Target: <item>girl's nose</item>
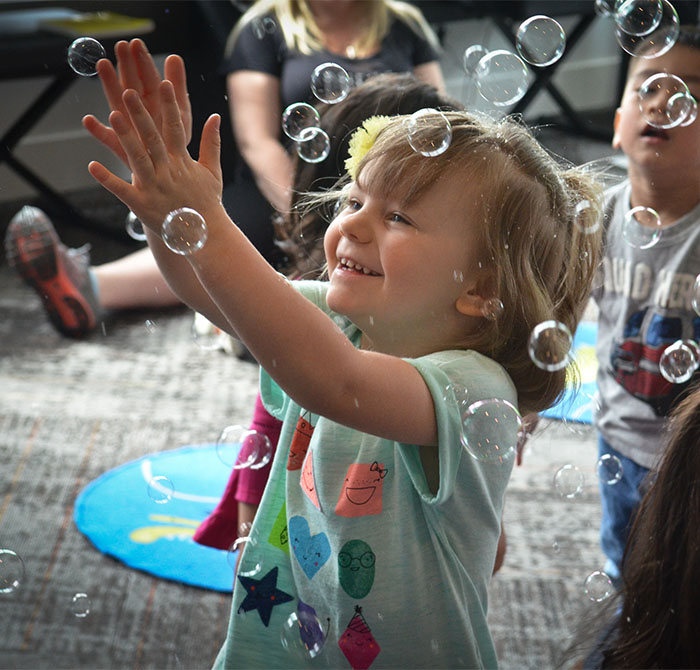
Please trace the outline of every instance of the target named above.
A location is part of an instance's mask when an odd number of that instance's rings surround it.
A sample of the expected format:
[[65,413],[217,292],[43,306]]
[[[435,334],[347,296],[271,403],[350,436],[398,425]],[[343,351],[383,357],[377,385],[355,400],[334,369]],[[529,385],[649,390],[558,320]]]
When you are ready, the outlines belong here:
[[343,217],[339,224],[341,235],[358,243],[366,243],[370,241],[372,235],[371,224],[368,219],[367,214],[361,211],[357,211],[349,214]]

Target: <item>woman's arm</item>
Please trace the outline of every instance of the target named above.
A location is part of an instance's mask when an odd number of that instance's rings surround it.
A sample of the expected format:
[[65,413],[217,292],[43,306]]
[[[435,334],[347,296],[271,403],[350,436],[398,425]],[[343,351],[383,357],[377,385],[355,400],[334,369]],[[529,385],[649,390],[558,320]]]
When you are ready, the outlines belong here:
[[293,182],[293,161],[279,140],[281,111],[280,106],[280,82],[278,78],[267,73],[244,70],[228,74],[227,85],[234,136],[241,155],[252,171],[259,190],[278,212],[288,212],[290,205],[291,190]]

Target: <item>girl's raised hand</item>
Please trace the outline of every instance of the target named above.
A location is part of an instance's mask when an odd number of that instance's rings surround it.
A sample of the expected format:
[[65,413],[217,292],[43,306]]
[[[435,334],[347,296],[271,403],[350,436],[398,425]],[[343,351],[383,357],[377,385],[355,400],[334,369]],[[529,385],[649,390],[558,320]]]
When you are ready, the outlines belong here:
[[220,164],[220,116],[210,116],[203,128],[198,161],[193,160],[187,150],[188,136],[174,85],[165,79],[158,86],[158,109],[162,113],[160,118],[155,118],[136,91],[127,89],[122,96],[123,111],[115,110],[110,115],[110,121],[117,141],[132,171],[132,183],[125,182],[95,160],[89,164],[89,172],[100,184],[118,198],[149,228],[159,234],[163,220],[171,211],[186,206],[196,210],[206,217],[207,212],[221,204],[222,176]]
[[[131,89],[136,91],[159,129],[162,123],[162,115],[159,91],[161,77],[155,64],[143,41],[137,38],[130,42],[120,41],[115,46],[117,70],[108,59],[99,60],[97,70],[103,89],[111,110],[120,112],[129,118],[122,97],[125,91]],[[165,79],[172,82],[181,115],[186,137],[186,144],[191,139],[192,123],[191,108],[187,91],[186,76],[184,62],[180,56],[171,55],[165,60],[164,71]],[[128,160],[114,130],[101,122],[94,115],[88,115],[83,118],[84,127],[128,166]]]

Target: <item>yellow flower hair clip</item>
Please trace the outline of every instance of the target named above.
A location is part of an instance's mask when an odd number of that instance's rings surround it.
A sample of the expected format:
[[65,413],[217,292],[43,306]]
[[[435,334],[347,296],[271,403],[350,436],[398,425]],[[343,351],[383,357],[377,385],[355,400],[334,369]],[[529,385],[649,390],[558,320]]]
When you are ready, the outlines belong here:
[[390,117],[386,116],[375,115],[365,120],[361,126],[356,129],[350,139],[348,151],[349,155],[345,162],[345,168],[352,179],[356,179],[359,164],[364,157],[373,145],[380,131],[385,128],[390,121]]

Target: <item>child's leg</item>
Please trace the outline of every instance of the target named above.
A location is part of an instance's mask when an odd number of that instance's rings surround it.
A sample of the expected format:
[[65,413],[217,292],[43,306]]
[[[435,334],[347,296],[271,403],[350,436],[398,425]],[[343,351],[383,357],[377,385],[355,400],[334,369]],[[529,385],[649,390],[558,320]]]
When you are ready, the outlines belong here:
[[612,485],[599,481],[602,506],[601,537],[601,547],[607,558],[604,570],[617,586],[620,580],[622,559],[633,517],[641,501],[642,495],[639,489],[650,471],[614,450],[603,438],[599,436],[599,457],[605,454],[611,454],[618,458],[622,465],[622,478]]
[[[272,461],[272,457],[269,463],[263,467],[255,470],[247,469],[233,469],[223,495],[213,512],[197,528],[193,539],[200,544],[220,549],[229,549],[239,534],[239,502],[244,504],[245,509],[251,510],[259,504],[269,476]],[[266,412],[259,394],[257,394],[253,420],[250,429],[266,435],[270,440],[274,455],[279,438],[282,423]]]

